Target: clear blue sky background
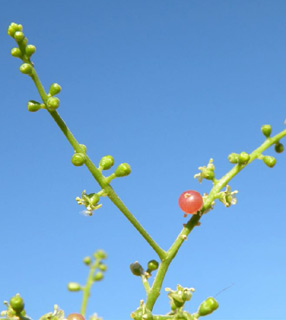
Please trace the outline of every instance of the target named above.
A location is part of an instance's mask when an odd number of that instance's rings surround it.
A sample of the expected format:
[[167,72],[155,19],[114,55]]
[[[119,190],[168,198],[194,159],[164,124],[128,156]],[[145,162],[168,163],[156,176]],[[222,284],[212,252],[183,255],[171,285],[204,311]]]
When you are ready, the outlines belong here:
[[[81,294],[66,291],[68,281],[84,282],[88,271],[80,260],[100,247],[108,252],[108,269],[105,280],[94,287],[88,308],[88,314],[96,312],[106,320],[126,320],[145,295],[140,280],[130,273],[129,264],[137,259],[144,265],[156,256],[127,220],[107,199],[103,199],[103,207],[91,218],[78,214],[83,209],[73,200],[85,189],[89,192],[100,191],[85,167],[75,168],[70,161],[73,151],[46,111],[30,114],[26,108],[27,100],[39,98],[31,80],[19,72],[20,60],[11,57],[9,53],[14,44],[6,31],[10,22],[22,23],[29,42],[38,48],[33,60],[46,90],[53,81],[62,85],[60,113],[79,141],[87,145],[89,155],[96,163],[106,154],[113,155],[117,164],[128,161],[133,173],[128,177],[114,181],[113,187],[141,223],[165,250],[170,246],[186,221],[176,202],[180,193],[188,189],[195,189],[202,193],[210,191],[211,183],[205,181],[200,185],[193,177],[198,167],[206,164],[213,156],[218,178],[232,168],[226,157],[232,152],[250,152],[264,141],[260,128],[265,123],[272,124],[274,133],[284,129],[286,97],[286,2],[282,0],[185,1],[154,0],[134,1],[36,1],[2,0],[0,4],[1,116],[1,234],[0,301],[6,300],[19,291],[25,299],[28,314],[35,319],[50,311],[56,303],[68,313],[79,311]],[[194,230],[170,267],[163,286],[175,288],[177,284],[197,288],[193,298],[185,307],[193,313],[202,300],[233,284],[231,288],[217,296],[221,308],[207,319],[243,319],[248,320],[285,319],[286,252],[285,219],[286,153],[277,156],[277,166],[271,170],[260,161],[255,161],[231,182],[231,188],[239,190],[237,205],[227,209],[219,202],[214,210],[202,218],[202,225]],[[154,313],[167,313],[169,309],[167,294],[163,290]]]

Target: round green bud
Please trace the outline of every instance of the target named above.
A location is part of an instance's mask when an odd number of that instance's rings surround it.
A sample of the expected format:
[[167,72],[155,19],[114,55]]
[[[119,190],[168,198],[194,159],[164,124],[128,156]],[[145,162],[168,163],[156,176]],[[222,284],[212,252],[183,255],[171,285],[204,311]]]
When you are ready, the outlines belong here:
[[17,24],[13,23],[11,23],[8,28],[8,34],[9,36],[14,37],[14,35],[17,30],[16,28]]
[[173,301],[177,308],[179,308],[183,306],[185,302],[182,298],[181,295],[177,294],[178,293],[173,293],[172,296]]
[[158,269],[159,263],[155,260],[150,260],[147,265],[148,270],[150,271],[154,271]]
[[263,133],[266,138],[270,137],[272,129],[271,125],[263,125],[261,128],[262,133]]
[[33,45],[27,45],[25,49],[25,54],[26,52],[27,57],[29,57],[36,51],[36,47]]
[[76,292],[81,290],[81,288],[80,284],[79,284],[75,282],[69,282],[67,286],[68,290],[74,292]]
[[99,197],[96,193],[92,193],[88,195],[89,201],[91,205],[96,205],[99,201]]
[[130,265],[130,269],[132,273],[136,276],[140,276],[143,275],[144,271],[144,270],[140,264],[138,263],[140,262],[135,261],[137,262],[135,262],[131,264]]
[[83,263],[86,265],[90,265],[92,261],[91,258],[92,257],[87,256],[83,259]]
[[48,108],[54,110],[58,108],[60,103],[60,100],[56,97],[50,97],[49,99],[48,97],[47,104]]
[[205,316],[210,314],[218,308],[219,306],[218,302],[212,297],[208,297],[204,302],[203,301],[199,307],[198,312],[199,316]]
[[234,164],[237,163],[238,163],[238,159],[239,155],[235,153],[230,153],[232,154],[229,154],[228,158],[229,162]]
[[17,294],[17,295],[11,298],[9,302],[10,305],[13,310],[17,313],[19,313],[23,311],[24,309],[24,302],[22,298],[23,297],[19,297],[21,296]]
[[278,141],[275,145],[275,151],[278,153],[282,153],[284,150],[284,145],[279,142]]
[[61,92],[61,88],[62,89],[60,85],[56,83],[54,83],[50,86],[49,90],[49,94],[52,96],[53,96]]
[[131,172],[131,168],[129,164],[127,163],[123,163],[119,165],[116,169],[114,173],[115,173],[116,177],[121,177],[129,175]]
[[264,163],[269,167],[271,168],[275,166],[276,162],[276,159],[274,157],[270,156],[264,156],[263,159]]
[[104,277],[103,273],[102,272],[98,272],[94,275],[93,280],[95,281],[99,281],[103,279]]
[[107,270],[107,266],[106,265],[101,263],[101,265],[100,263],[98,267],[100,270],[105,272]]
[[107,254],[103,251],[105,250],[97,250],[94,254],[94,258],[97,259],[105,259],[107,258]]
[[28,111],[33,112],[35,112],[39,110],[40,108],[41,110],[41,104],[38,102],[33,100],[29,100],[27,105]]
[[12,48],[11,51],[11,55],[14,57],[20,58],[22,57],[22,53],[20,49],[15,47],[16,48]]
[[249,154],[245,152],[241,152],[238,157],[238,163],[241,164],[247,164],[250,158]]
[[208,180],[212,180],[216,177],[215,176],[214,170],[212,170],[207,168],[203,170],[202,173],[203,178],[207,179]]
[[27,63],[25,63],[21,65],[20,68],[20,72],[22,72],[24,74],[31,75],[33,71],[33,67],[29,64]]
[[87,148],[84,144],[80,144],[80,146],[84,153],[86,153],[87,149]]
[[86,158],[85,154],[81,153],[74,153],[71,160],[72,164],[76,166],[82,166],[85,162]]
[[106,155],[108,156],[104,156],[100,161],[99,165],[103,170],[107,170],[111,168],[114,164],[114,160],[112,156],[110,155]]
[[17,42],[21,42],[24,38],[25,37],[22,31],[16,31],[14,34],[14,38]]

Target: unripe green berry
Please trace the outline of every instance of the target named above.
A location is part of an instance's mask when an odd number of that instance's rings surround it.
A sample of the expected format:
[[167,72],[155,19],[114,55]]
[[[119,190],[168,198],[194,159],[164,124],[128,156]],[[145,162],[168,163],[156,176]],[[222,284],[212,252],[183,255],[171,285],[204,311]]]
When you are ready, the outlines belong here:
[[130,265],[130,269],[132,273],[136,276],[140,276],[144,273],[144,269],[142,267],[139,263],[140,262],[135,261],[137,262],[135,262],[131,264]]
[[107,170],[111,168],[114,164],[114,158],[110,155],[106,155],[108,156],[104,156],[100,161],[99,165],[103,170]]
[[275,166],[276,162],[276,159],[274,157],[270,156],[264,156],[263,159],[264,163],[269,167],[271,168]]
[[237,163],[238,163],[238,159],[239,155],[235,153],[230,153],[232,154],[229,154],[228,158],[229,162],[234,164]]
[[24,309],[24,302],[22,298],[23,297],[19,297],[21,296],[17,294],[17,295],[11,298],[9,302],[10,305],[13,310],[17,313],[19,313],[23,311]]
[[21,65],[20,68],[20,72],[22,72],[24,74],[31,75],[33,71],[33,69],[31,65],[27,63],[25,63]]
[[33,45],[27,45],[25,49],[25,52],[28,58],[36,51],[36,47]]
[[53,96],[61,92],[61,88],[62,89],[60,85],[56,83],[54,83],[50,86],[49,90],[49,94],[52,96]]
[[199,307],[198,312],[199,316],[205,316],[210,314],[218,308],[219,306],[218,302],[213,298],[212,297],[208,297],[204,302],[203,301]]
[[266,138],[270,137],[272,129],[271,125],[263,125],[261,128],[262,133],[263,133]]
[[278,153],[282,153],[284,151],[284,147],[283,144],[282,144],[279,142],[278,141],[275,145],[275,151]]
[[92,193],[88,195],[89,201],[91,205],[96,205],[99,201],[99,197],[96,193]]
[[150,271],[154,271],[158,269],[159,263],[155,260],[150,260],[147,265],[148,270]]
[[15,47],[16,48],[12,48],[11,51],[11,55],[14,57],[20,58],[22,57],[22,53],[20,49]]
[[83,263],[87,265],[90,265],[92,261],[91,259],[92,258],[88,256],[83,259]]
[[39,110],[40,108],[41,110],[41,104],[38,102],[33,100],[29,100],[27,105],[28,111],[33,112],[35,112]]
[[129,175],[131,172],[131,168],[129,164],[127,163],[123,163],[119,165],[116,169],[114,173],[115,173],[116,177],[121,177]]
[[247,164],[250,158],[249,154],[245,152],[241,152],[238,157],[238,163],[241,164]]
[[105,250],[97,250],[94,254],[94,258],[97,259],[105,259],[107,258],[107,254],[103,251]]
[[103,273],[102,272],[98,272],[94,275],[93,280],[95,281],[99,281],[103,279],[104,277]]
[[81,288],[80,284],[79,284],[75,282],[69,282],[67,287],[69,291],[74,292],[76,292],[81,290]]
[[24,38],[25,37],[22,31],[16,31],[14,34],[14,38],[17,42],[21,42]]
[[78,166],[82,166],[85,162],[86,158],[85,154],[81,153],[74,153],[72,157],[71,162],[74,164],[72,165]]
[[48,108],[54,110],[58,108],[60,103],[60,100],[56,97],[50,97],[49,99],[48,97],[47,104]]
[[107,270],[107,266],[106,265],[101,263],[102,264],[99,264],[98,268],[102,271],[106,271]]
[[14,23],[11,23],[8,28],[8,35],[12,37],[14,37],[15,32],[17,31],[16,26],[18,26]]

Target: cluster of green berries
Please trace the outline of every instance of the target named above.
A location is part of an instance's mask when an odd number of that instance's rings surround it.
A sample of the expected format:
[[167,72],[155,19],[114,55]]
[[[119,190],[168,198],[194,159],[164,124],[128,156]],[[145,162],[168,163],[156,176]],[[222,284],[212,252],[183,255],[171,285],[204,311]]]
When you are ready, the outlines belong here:
[[[93,282],[101,281],[104,277],[104,273],[107,269],[107,265],[102,262],[107,258],[107,257],[106,253],[102,250],[97,250],[93,255],[92,257],[88,256],[83,259],[83,263],[90,268],[91,272],[91,279],[90,277],[91,284],[89,282],[89,287]],[[69,291],[75,292],[84,290],[86,286],[81,286],[79,283],[75,282],[69,282],[67,287]]]
[[147,267],[146,272],[144,269],[138,261],[134,262],[135,263],[130,264],[130,269],[133,275],[138,276],[145,276],[148,278],[151,276],[152,272],[158,269],[159,265],[158,261],[154,260],[150,260],[147,264]]
[[[28,41],[23,32],[23,28],[21,24],[11,23],[8,29],[8,34],[13,38],[14,38],[18,46],[11,49],[11,56],[19,58],[24,62],[20,67],[20,72],[21,72],[32,77],[35,73],[33,64],[30,59],[32,55],[36,51],[36,47],[33,45],[28,45]],[[30,100],[27,105],[29,112],[35,112],[41,109],[47,109],[51,111],[55,110],[59,107],[60,101],[55,95],[61,92],[61,87],[58,83],[53,83],[50,87],[45,103],[40,103],[34,100]]]
[[[234,164],[245,165],[249,162],[250,158],[250,155],[245,152],[241,152],[240,154],[232,153],[228,156],[228,160],[232,163]],[[257,158],[261,160],[267,165],[267,166],[271,168],[275,166],[276,162],[276,158],[272,156],[266,155],[261,155]],[[261,130],[266,139],[270,139],[272,129],[271,125],[262,125]],[[283,144],[279,141],[275,144],[274,148],[277,153],[281,153],[285,150]]]

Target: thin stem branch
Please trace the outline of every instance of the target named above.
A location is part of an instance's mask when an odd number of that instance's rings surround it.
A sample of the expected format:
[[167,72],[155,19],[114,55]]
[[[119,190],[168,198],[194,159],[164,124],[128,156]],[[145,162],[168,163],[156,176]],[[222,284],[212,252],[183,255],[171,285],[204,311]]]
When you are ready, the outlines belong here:
[[[167,252],[167,256],[161,263],[148,296],[146,303],[146,308],[151,311],[158,297],[159,297],[164,278],[170,264],[176,255],[179,249],[189,234],[198,223],[202,215],[196,214],[198,215],[193,215],[191,219],[184,226],[182,230],[176,239]],[[277,142],[285,136],[286,136],[286,130],[283,131],[271,138],[269,138],[250,154],[250,159],[248,163],[244,165],[235,165],[228,173],[224,175],[221,179],[217,180],[204,202],[204,205],[201,211],[203,213],[208,211],[211,207],[213,202],[217,197],[218,193],[227,185],[229,181],[233,178],[244,168],[253,161],[258,158],[264,151]]]
[[[138,221],[124,204],[118,196],[97,167],[93,163],[87,155],[85,164],[88,169],[92,175],[101,187],[106,193],[109,198],[114,204],[124,215],[142,236],[158,255],[161,260],[166,256],[166,252],[157,244]],[[31,77],[35,84],[41,97],[43,102],[46,106],[48,111],[63,133],[76,152],[82,152],[81,146],[68,128],[66,124],[55,110],[52,111],[48,109],[47,104],[48,95],[47,95],[41,82],[34,68],[33,67],[33,72]]]

